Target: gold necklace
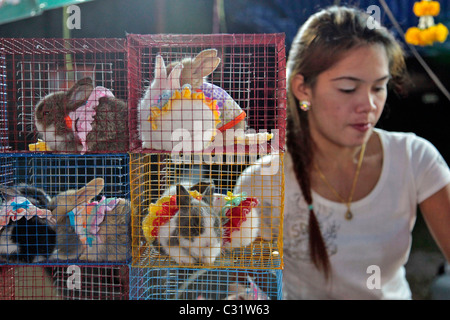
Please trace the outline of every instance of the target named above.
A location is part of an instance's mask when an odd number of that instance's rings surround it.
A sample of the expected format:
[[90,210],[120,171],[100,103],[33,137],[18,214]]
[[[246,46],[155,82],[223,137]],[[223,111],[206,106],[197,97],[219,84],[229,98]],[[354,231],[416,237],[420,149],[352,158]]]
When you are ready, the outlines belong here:
[[355,175],[350,193],[349,198],[350,199],[346,200],[341,196],[339,194],[327,180],[322,172],[316,163],[314,161],[314,165],[320,177],[324,182],[327,186],[334,194],[339,200],[347,206],[347,211],[345,215],[346,220],[350,220],[354,217],[350,209],[356,185],[359,175],[365,151],[366,145],[367,144],[363,144],[361,149],[359,158]]

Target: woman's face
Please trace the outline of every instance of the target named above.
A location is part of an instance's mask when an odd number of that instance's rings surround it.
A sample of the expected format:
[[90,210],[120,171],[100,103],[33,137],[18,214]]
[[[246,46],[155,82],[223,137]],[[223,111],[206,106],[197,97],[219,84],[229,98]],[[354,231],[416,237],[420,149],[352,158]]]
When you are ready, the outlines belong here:
[[342,59],[329,69],[319,74],[313,88],[307,87],[302,91],[307,97],[296,97],[300,100],[308,99],[311,103],[311,107],[308,113],[311,135],[316,143],[324,139],[337,145],[345,147],[351,147],[358,146],[367,141],[384,108],[387,96],[387,86],[389,79],[389,63],[385,49],[380,45],[370,45],[353,49],[346,53]]

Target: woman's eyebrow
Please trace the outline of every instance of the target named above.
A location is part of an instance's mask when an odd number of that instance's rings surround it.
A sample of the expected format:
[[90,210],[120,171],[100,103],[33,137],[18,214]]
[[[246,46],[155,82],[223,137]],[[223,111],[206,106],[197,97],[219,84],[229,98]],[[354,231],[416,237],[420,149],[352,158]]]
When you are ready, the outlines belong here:
[[[339,77],[331,79],[331,81],[348,80],[359,82],[364,82],[364,80],[355,77],[349,76],[343,76]],[[391,76],[390,75],[386,75],[380,78],[375,80],[375,82],[378,82],[383,80],[390,79]]]

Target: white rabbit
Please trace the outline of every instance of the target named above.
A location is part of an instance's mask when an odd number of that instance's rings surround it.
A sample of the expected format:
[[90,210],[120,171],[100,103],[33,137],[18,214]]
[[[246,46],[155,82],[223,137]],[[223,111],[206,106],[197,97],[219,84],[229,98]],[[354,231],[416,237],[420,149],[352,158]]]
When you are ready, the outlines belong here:
[[257,210],[260,217],[261,232],[260,236],[267,241],[272,241],[280,237],[279,230],[281,226],[281,211],[283,195],[282,186],[284,182],[282,177],[283,169],[283,161],[285,161],[285,166],[292,165],[290,158],[288,156],[283,160],[280,155],[275,154],[265,156],[259,159],[253,164],[246,168],[237,179],[233,193],[237,194],[245,192],[249,197],[255,197],[260,200],[260,204],[252,210]]
[[[229,195],[215,193],[213,197],[213,207],[218,208],[222,211],[222,224],[224,228],[223,247],[224,249],[229,250],[246,247],[252,244],[260,234],[260,219],[259,210],[255,208],[259,203],[258,199],[239,195],[235,195],[236,198],[241,198],[241,202],[232,209],[228,209],[226,206]],[[228,219],[237,219],[234,223]]]
[[200,151],[211,145],[216,133],[215,127],[219,121],[219,114],[213,101],[206,101],[203,94],[199,94],[191,91],[191,86],[180,87],[180,75],[184,65],[180,63],[173,67],[169,75],[162,57],[157,55],[155,63],[154,78],[151,84],[147,89],[144,96],[139,103],[138,110],[139,132],[143,149],[150,149],[172,151],[177,148],[181,151]]
[[265,143],[273,138],[273,134],[262,132],[256,133],[255,130],[248,130],[247,125],[246,113],[241,108],[237,102],[222,88],[207,81],[207,77],[213,73],[219,65],[221,60],[216,49],[205,49],[192,58],[190,57],[170,63],[167,68],[168,71],[174,70],[179,63],[183,64],[183,69],[180,76],[180,85],[182,86],[187,84],[191,85],[194,91],[200,90],[204,93],[206,97],[216,99],[220,115],[220,123],[216,126],[220,133],[216,137],[214,144],[215,147],[221,147],[236,144],[244,144],[248,145]]
[[[259,203],[259,199],[242,194],[228,192],[226,195],[221,193],[214,193],[211,203],[212,208],[221,216],[221,224],[224,230],[223,231],[222,241],[224,250],[230,250],[249,246],[260,236],[261,228],[261,221]],[[203,180],[190,187],[190,190],[195,190],[201,193],[205,192],[206,188],[215,186],[213,182],[207,180]]]

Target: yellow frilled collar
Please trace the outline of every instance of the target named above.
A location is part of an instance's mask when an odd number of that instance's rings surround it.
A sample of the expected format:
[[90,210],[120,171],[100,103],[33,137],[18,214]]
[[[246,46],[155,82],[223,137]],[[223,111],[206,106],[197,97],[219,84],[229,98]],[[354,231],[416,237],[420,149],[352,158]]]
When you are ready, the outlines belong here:
[[157,125],[155,122],[156,119],[169,112],[171,112],[172,108],[172,104],[178,101],[183,100],[199,101],[208,106],[213,113],[215,122],[215,126],[220,123],[220,113],[218,110],[217,102],[218,101],[206,98],[203,92],[199,90],[198,92],[192,92],[189,87],[183,87],[181,91],[175,90],[171,97],[165,105],[161,108],[154,106],[150,106],[150,115],[147,120],[151,123],[153,131],[154,130],[158,129]]

